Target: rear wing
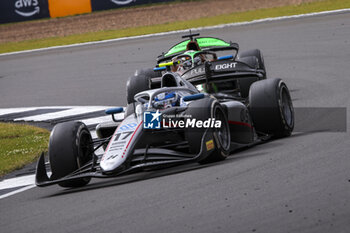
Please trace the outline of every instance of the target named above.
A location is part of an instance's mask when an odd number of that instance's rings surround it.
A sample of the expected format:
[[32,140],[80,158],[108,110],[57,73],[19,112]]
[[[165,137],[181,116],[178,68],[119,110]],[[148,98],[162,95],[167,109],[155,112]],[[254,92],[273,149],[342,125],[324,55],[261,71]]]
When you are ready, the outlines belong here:
[[182,76],[184,79],[195,85],[206,83],[224,82],[238,79],[246,77],[256,77],[260,80],[265,75],[265,71],[255,67],[251,67],[248,65],[242,62],[230,59],[226,60],[211,62],[206,62],[202,65],[189,70],[185,72]]
[[[202,51],[218,51],[231,50],[235,50],[237,53],[239,49],[239,45],[237,43],[227,42],[218,38],[210,37],[202,37],[198,38],[193,39],[198,43],[199,47]],[[167,52],[162,54],[157,58],[157,62],[158,64],[165,61],[170,60],[174,57],[181,54],[185,52],[187,48],[187,44],[192,41],[190,40],[186,40],[181,42],[170,48]]]

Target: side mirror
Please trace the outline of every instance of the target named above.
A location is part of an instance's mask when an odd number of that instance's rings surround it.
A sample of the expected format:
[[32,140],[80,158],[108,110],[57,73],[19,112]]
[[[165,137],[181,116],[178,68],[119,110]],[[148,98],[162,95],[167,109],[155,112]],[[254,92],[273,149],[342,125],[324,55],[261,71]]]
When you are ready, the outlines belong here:
[[163,67],[172,66],[174,65],[174,62],[172,61],[165,63],[161,63],[157,66],[159,67]]
[[114,114],[115,114],[124,112],[124,108],[122,107],[116,107],[114,108],[110,108],[105,110],[105,113],[108,115],[112,115],[112,118],[114,122],[119,122],[115,119]]
[[110,108],[105,110],[105,112],[107,115],[120,113],[123,112],[124,112],[124,108],[122,107],[116,107],[114,108]]
[[190,101],[204,98],[206,96],[202,93],[197,93],[199,94],[196,94],[185,96],[183,98],[184,101]]
[[156,66],[153,70],[156,71],[161,70],[165,70],[170,71],[170,67],[174,65],[174,64],[178,64],[181,62],[179,61],[175,61],[177,62],[172,61],[165,63],[161,63]]
[[220,60],[218,61],[223,60],[233,59],[233,55],[229,55],[225,56],[222,56],[217,58],[217,60]]
[[166,67],[156,67],[152,69],[155,71],[161,71],[166,70]]

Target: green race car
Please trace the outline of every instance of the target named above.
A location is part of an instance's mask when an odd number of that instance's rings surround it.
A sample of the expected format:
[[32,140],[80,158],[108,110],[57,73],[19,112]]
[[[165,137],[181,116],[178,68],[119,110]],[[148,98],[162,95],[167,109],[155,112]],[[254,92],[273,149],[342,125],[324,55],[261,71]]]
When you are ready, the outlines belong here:
[[133,97],[137,92],[160,87],[160,77],[166,72],[175,72],[179,74],[186,80],[190,82],[197,87],[200,91],[221,96],[226,96],[232,98],[244,99],[248,97],[250,87],[252,83],[261,80],[266,79],[266,71],[262,54],[260,50],[256,49],[243,52],[239,52],[239,46],[237,43],[227,42],[219,38],[207,37],[198,37],[200,34],[191,34],[182,36],[182,38],[189,38],[173,46],[167,51],[158,56],[156,68],[150,69],[145,69],[136,71],[135,78],[131,77],[128,81],[132,83],[132,88],[128,88],[128,104],[133,103]]

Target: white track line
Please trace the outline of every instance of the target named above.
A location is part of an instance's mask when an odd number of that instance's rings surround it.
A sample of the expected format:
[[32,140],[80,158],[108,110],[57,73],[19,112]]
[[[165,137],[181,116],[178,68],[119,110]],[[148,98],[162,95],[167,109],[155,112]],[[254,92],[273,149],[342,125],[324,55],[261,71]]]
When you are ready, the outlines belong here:
[[86,114],[103,110],[107,109],[106,108],[105,106],[91,106],[93,107],[88,106],[84,106],[82,107],[77,107],[70,109],[52,113],[49,113],[31,116],[27,117],[19,118],[14,119],[14,121],[43,121],[56,119],[66,117],[78,115],[82,114]]
[[23,192],[30,189],[35,187],[35,185],[33,184],[28,186],[27,186],[16,190],[5,194],[0,196],[0,199],[2,199],[13,195],[18,193]]
[[33,174],[34,175],[30,175],[18,177],[7,179],[0,182],[0,190],[5,189],[13,188],[30,185],[34,184],[35,179],[35,175]]
[[0,109],[0,116],[3,115],[18,113],[30,111],[38,109],[36,108],[8,108],[6,109]]
[[[96,41],[66,45],[49,47],[22,51],[6,53],[0,54],[0,58],[2,56],[20,54],[51,50],[56,49],[69,48],[88,45],[102,44],[104,43],[113,42],[136,39],[154,37],[174,34],[188,32],[189,29],[181,30],[166,32],[151,34],[136,36],[126,37],[106,40]],[[218,29],[228,27],[247,25],[259,23],[276,21],[290,19],[304,18],[305,17],[319,16],[338,13],[345,13],[350,12],[350,8],[345,8],[347,9],[343,9],[327,11],[318,12],[303,14],[287,16],[260,19],[256,20],[242,22],[236,23],[223,24],[215,26],[211,26],[195,28],[192,28],[192,30],[199,30]]]
[[14,188],[18,187],[25,186],[25,187],[20,188],[2,195],[0,195],[0,199],[2,199],[13,195],[27,190],[35,187],[35,175],[33,174],[34,175],[30,175],[19,177],[11,178],[0,182],[0,190]]
[[[45,109],[70,109],[80,107],[85,107],[83,106],[44,106],[42,107],[27,107],[9,108],[0,108],[0,116],[10,114],[19,113],[29,111]],[[97,107],[101,107],[110,108],[110,106],[95,106]],[[92,106],[90,107],[95,107],[93,106]]]

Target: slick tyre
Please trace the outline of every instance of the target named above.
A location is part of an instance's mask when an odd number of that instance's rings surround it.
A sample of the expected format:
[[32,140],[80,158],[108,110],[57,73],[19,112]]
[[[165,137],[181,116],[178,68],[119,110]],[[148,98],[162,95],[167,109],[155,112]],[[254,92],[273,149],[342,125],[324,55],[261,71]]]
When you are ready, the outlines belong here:
[[131,103],[135,102],[134,97],[137,93],[150,89],[150,79],[146,76],[142,74],[138,75],[132,76],[128,79],[126,86],[127,90],[126,89],[127,95],[127,103],[129,104],[133,104]]
[[250,86],[255,82],[259,80],[258,77],[242,77],[244,78],[239,78],[238,80],[240,92],[242,98],[247,98],[249,95]]
[[130,104],[134,102],[135,102],[134,97],[137,93],[147,90],[151,89],[150,80],[153,78],[162,76],[160,71],[153,71],[153,69],[142,69],[136,71],[135,74],[128,79],[126,87],[127,87],[127,103]]
[[[216,129],[216,128],[209,130],[213,133],[214,139],[213,137],[215,148],[210,152],[208,156],[198,161],[201,165],[202,164],[224,160],[229,155],[230,149],[230,134],[228,122],[225,112],[221,105],[213,98],[206,98],[190,103],[188,110],[186,112],[187,115],[191,115],[195,119],[204,121],[210,118],[214,118],[221,121],[221,128]],[[187,141],[188,139],[190,153],[194,154],[198,154],[200,151],[202,139],[205,129],[187,129],[186,133]]]
[[[255,66],[254,61],[255,60],[257,63],[257,68],[263,70],[265,73],[265,77],[263,78],[266,78],[266,71],[265,67],[264,60],[262,53],[259,49],[255,49],[247,51],[246,51],[239,54],[238,56],[238,60],[246,63],[251,66]],[[253,57],[254,59],[252,59]]]
[[151,78],[160,77],[162,76],[162,72],[160,71],[155,71],[151,68],[146,68],[148,69],[144,69],[136,70],[135,72],[135,76],[138,75],[144,75],[150,78],[151,80]]
[[248,97],[251,84],[259,80],[267,79],[266,78],[266,72],[263,55],[259,49],[255,49],[247,51],[246,51],[239,54],[238,55],[237,61],[243,62],[253,68],[258,69],[258,72],[260,76],[244,77],[239,79],[239,85],[240,89],[241,97],[246,98]]
[[[59,179],[75,171],[90,161],[91,161],[93,154],[93,148],[91,135],[85,124],[81,122],[66,122],[55,125],[51,133],[49,143],[49,158],[52,174],[51,179]],[[63,187],[80,187],[89,183],[91,178],[82,178],[74,180],[61,182],[58,184]]]
[[289,136],[293,130],[294,126],[294,110],[289,91],[285,83],[280,79],[266,79],[252,83],[249,94],[249,107],[253,123],[255,128],[258,133],[260,132],[264,134],[271,134],[278,138],[281,137]]

